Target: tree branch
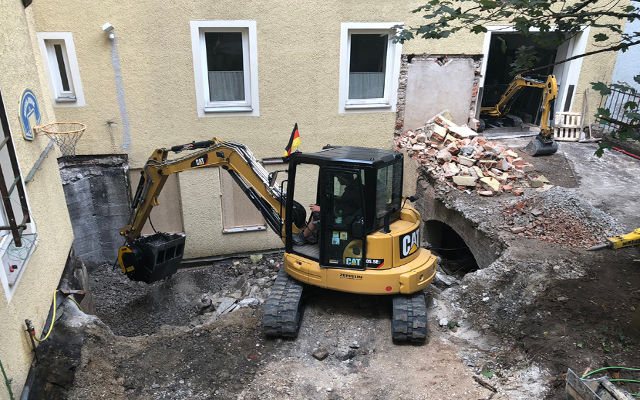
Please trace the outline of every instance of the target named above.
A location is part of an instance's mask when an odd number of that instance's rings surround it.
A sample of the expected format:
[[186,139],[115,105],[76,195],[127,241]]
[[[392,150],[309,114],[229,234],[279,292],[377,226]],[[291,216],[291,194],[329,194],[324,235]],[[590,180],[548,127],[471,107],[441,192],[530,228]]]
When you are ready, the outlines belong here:
[[556,62],[542,66],[527,70],[521,73],[524,74],[539,70],[544,69],[570,61],[584,57],[600,53],[612,51],[618,51],[624,48],[627,48],[635,45],[640,44],[640,40],[635,42],[625,44],[621,44],[604,49],[596,50],[572,57]]

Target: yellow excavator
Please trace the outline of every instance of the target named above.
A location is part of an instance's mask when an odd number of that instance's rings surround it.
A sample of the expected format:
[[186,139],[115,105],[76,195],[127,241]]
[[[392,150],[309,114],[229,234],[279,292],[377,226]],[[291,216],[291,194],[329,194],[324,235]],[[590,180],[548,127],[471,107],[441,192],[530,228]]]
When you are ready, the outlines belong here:
[[525,152],[533,156],[547,155],[554,154],[558,148],[557,142],[553,140],[553,126],[549,125],[550,116],[553,124],[553,107],[558,94],[557,81],[554,75],[548,75],[546,81],[539,80],[523,76],[518,73],[511,82],[495,106],[481,107],[480,114],[481,119],[499,119],[507,117],[516,98],[518,93],[523,89],[529,87],[538,88],[543,90],[543,97],[541,107],[542,112],[541,119],[540,132],[525,148]]
[[[132,203],[132,212],[129,224],[120,231],[127,242],[119,249],[118,260],[124,274],[133,280],[151,282],[165,278],[176,272],[184,251],[185,235],[165,233],[141,236],[141,231],[169,175],[197,168],[217,166],[226,170],[264,217],[268,225],[282,240],[285,246],[284,264],[265,303],[263,325],[265,335],[273,337],[297,337],[302,314],[302,297],[304,286],[309,285],[350,293],[392,296],[392,336],[395,341],[423,342],[426,338],[427,318],[423,290],[435,277],[437,265],[435,256],[420,246],[420,214],[405,202],[416,197],[402,198],[403,155],[394,151],[357,147],[326,147],[314,153],[295,152],[288,157],[287,178],[277,184],[277,172],[269,174],[243,144],[214,139],[154,150],[144,166]],[[294,198],[295,192],[306,193],[314,189],[319,210],[318,243],[299,242],[300,233],[305,227],[306,211]],[[310,182],[309,165],[317,167],[317,187],[309,188],[301,182]],[[185,156],[169,159],[168,154],[186,152]],[[349,205],[344,198],[347,191],[350,195]]]
[[587,249],[589,251],[594,251],[604,249],[611,249],[615,250],[620,248],[636,246],[640,245],[640,228],[638,228],[633,231],[626,234],[608,238],[606,243],[600,244]]

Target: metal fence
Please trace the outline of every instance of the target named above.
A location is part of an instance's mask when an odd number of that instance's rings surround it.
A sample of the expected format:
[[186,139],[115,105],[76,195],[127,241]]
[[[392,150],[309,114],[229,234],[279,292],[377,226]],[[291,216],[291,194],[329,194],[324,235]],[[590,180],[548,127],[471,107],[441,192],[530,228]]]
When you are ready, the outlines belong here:
[[600,120],[600,126],[608,130],[618,129],[620,125],[612,121],[615,121],[631,125],[640,123],[637,119],[630,119],[624,114],[627,112],[638,112],[638,107],[634,109],[625,109],[623,106],[629,102],[633,102],[637,105],[640,104],[640,94],[635,94],[618,90],[619,89],[610,88],[611,92],[610,95],[602,96],[599,107],[609,110],[610,114],[609,118],[610,122]]

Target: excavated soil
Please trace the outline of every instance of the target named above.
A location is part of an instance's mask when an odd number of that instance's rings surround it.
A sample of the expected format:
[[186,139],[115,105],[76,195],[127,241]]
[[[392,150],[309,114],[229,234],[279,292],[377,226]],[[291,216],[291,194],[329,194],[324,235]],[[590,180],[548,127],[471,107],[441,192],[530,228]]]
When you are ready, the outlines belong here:
[[[424,346],[394,345],[390,337],[390,299],[385,297],[360,296],[312,288],[305,293],[306,310],[299,336],[296,340],[266,339],[262,334],[262,305],[242,306],[216,316],[218,312],[211,307],[195,313],[192,321],[180,326],[164,325],[147,334],[129,337],[116,335],[106,326],[92,325],[82,350],[82,359],[69,399],[206,399],[210,398],[233,399],[360,399],[471,398],[486,399],[492,391],[478,385],[471,372],[461,361],[454,346],[441,338],[432,318],[429,330],[436,332]],[[134,295],[139,300],[121,304],[121,313],[103,314],[104,323],[119,328],[124,316],[141,313],[131,308],[138,304],[148,304],[140,300],[155,296],[155,286],[173,288],[166,282],[139,289]],[[181,270],[171,280],[189,281],[204,274],[224,282],[226,270],[217,266]],[[249,293],[259,280],[252,277],[253,271],[272,267],[242,258],[235,267],[239,271],[245,271],[235,278],[247,282]],[[98,281],[107,287],[111,278],[116,285],[124,284],[117,276],[105,273]],[[325,352],[327,357],[319,361],[312,354]],[[170,289],[164,297],[170,304],[173,295]],[[496,394],[493,399],[507,399],[503,394]],[[222,289],[225,298],[232,292]],[[209,293],[209,297],[216,299],[216,293]],[[248,298],[241,296],[237,304]],[[150,324],[141,323],[147,330]]]

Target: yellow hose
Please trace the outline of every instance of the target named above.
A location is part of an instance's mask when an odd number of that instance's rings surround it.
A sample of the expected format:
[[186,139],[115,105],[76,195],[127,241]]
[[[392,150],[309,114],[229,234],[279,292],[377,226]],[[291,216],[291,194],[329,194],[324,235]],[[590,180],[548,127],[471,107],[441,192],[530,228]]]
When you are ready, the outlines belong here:
[[56,295],[58,291],[59,290],[54,290],[53,295],[53,314],[50,326],[48,331],[46,335],[43,339],[38,339],[34,334],[33,337],[36,341],[41,342],[45,341],[49,336],[52,330],[55,321],[56,311]]
[[73,297],[69,296],[67,298],[74,302],[78,307],[81,311],[82,310],[80,305]]

